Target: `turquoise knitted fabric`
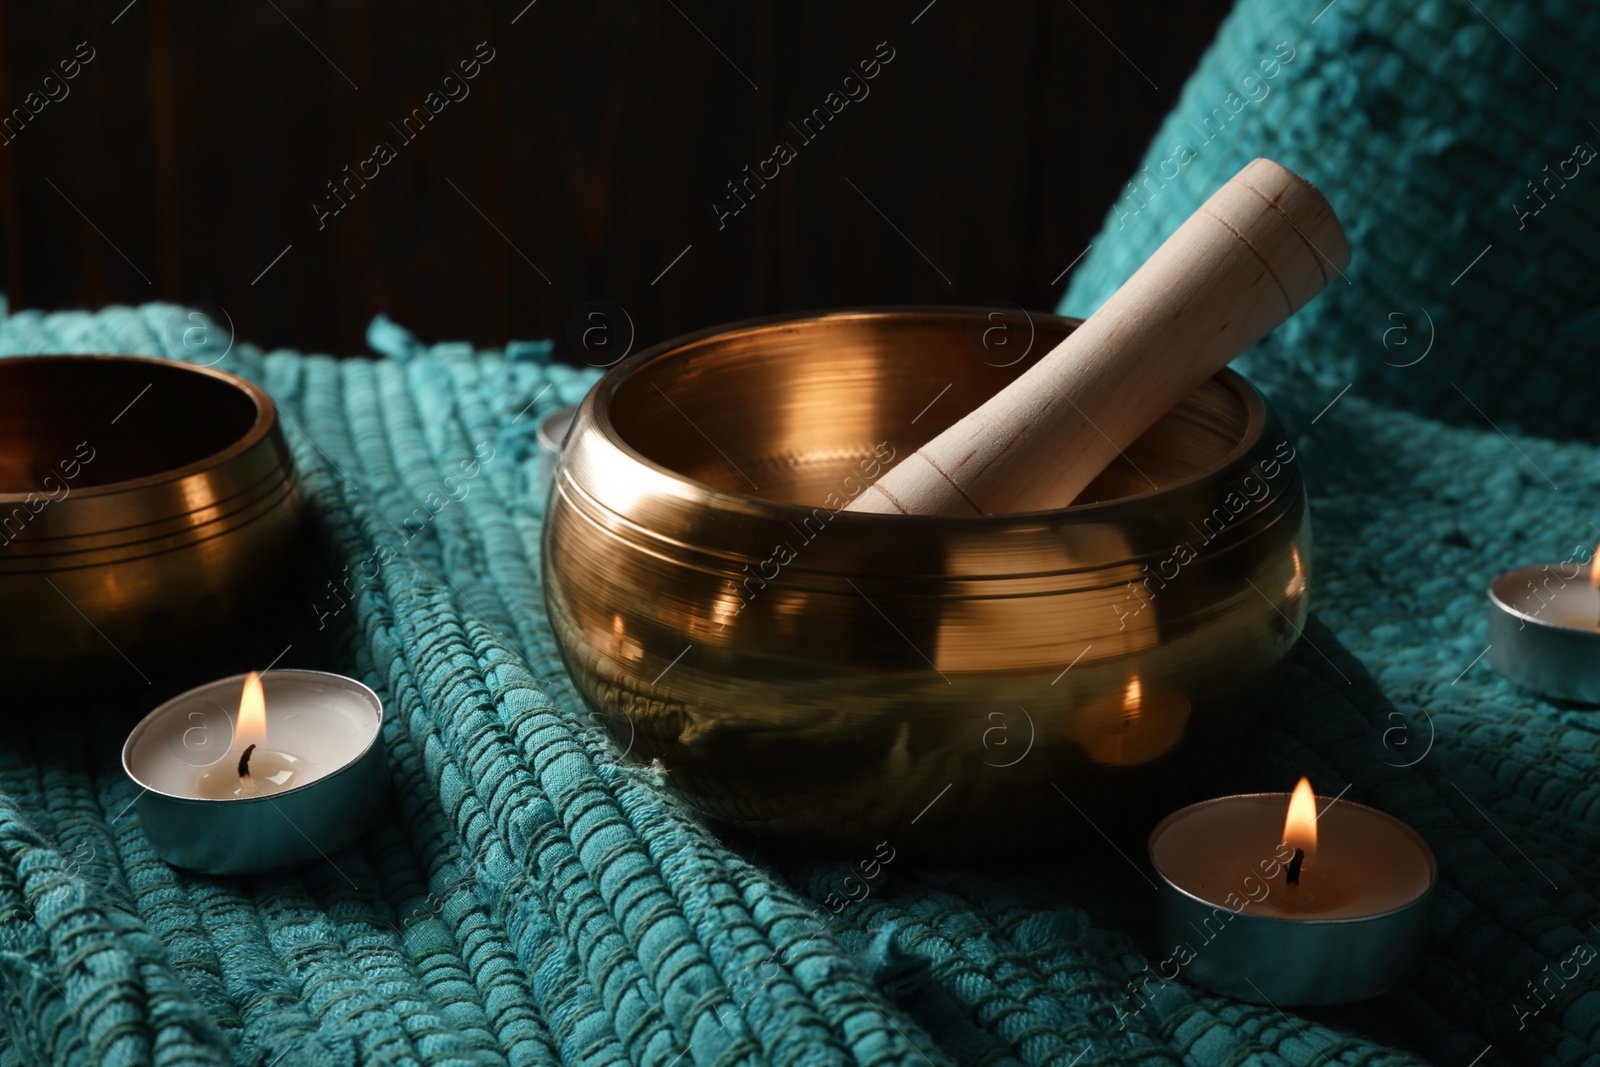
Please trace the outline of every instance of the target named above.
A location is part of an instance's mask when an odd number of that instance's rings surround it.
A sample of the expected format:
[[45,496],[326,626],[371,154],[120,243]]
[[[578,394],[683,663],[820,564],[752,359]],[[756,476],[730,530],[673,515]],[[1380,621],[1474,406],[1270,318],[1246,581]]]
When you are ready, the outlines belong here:
[[[1137,839],[1108,844],[1083,825],[1066,860],[1043,859],[1051,847],[959,867],[888,862],[864,901],[812,915],[855,866],[725,840],[665,794],[648,771],[621,763],[564,683],[540,604],[537,554],[542,503],[528,488],[536,462],[532,418],[582,394],[591,376],[552,364],[544,344],[475,353],[464,345],[423,346],[381,319],[371,337],[382,358],[341,361],[238,344],[218,365],[260,382],[279,403],[331,573],[368,557],[438,479],[483,440],[499,449],[474,490],[350,602],[309,664],[298,647],[284,664],[330,667],[366,680],[385,698],[393,790],[386,817],[367,839],[292,872],[254,879],[211,879],[173,870],[152,855],[116,757],[128,718],[148,709],[133,692],[124,708],[7,708],[0,769],[0,1064],[136,1065],[839,1064],[1513,1064],[1596,1060],[1600,964],[1551,980],[1583,945],[1600,944],[1595,896],[1598,740],[1592,715],[1516,691],[1483,665],[1483,584],[1501,565],[1565,557],[1590,520],[1579,493],[1553,494],[1532,466],[1570,487],[1600,484],[1600,453],[1591,447],[1458,429],[1346,397],[1301,443],[1317,465],[1315,622],[1263,696],[1275,709],[1255,729],[1211,741],[1172,786],[1173,804],[1222,793],[1285,788],[1305,772],[1321,793],[1358,799],[1402,816],[1431,842],[1442,868],[1426,958],[1414,983],[1347,1008],[1280,1012],[1159,978],[1153,887]],[[171,307],[0,317],[0,352],[121,351],[212,361],[220,352],[185,352],[168,326]]]
[[1353,262],[1328,290],[1236,365],[1259,383],[1269,386],[1292,424],[1303,426],[1342,391],[1467,425],[1557,437],[1599,438],[1591,388],[1600,345],[1600,77],[1600,5],[1581,0],[1527,4],[1502,0],[1242,0],[1224,23],[1070,282],[1061,310],[1081,317],[1094,309],[1215,189],[1257,155],[1271,158],[1315,181],[1333,206],[1351,239]]

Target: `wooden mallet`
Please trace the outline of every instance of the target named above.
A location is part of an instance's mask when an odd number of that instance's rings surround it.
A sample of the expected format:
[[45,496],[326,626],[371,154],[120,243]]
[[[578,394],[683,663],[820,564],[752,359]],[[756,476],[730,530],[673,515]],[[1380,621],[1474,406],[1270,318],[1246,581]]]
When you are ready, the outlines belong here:
[[1007,387],[896,465],[848,506],[853,511],[960,516],[1034,511],[1067,506],[1117,455],[1193,390],[1308,302],[1350,263],[1349,245],[1331,208],[1311,183],[1270,160],[1256,159],[1235,175],[1186,220],[1097,312]]

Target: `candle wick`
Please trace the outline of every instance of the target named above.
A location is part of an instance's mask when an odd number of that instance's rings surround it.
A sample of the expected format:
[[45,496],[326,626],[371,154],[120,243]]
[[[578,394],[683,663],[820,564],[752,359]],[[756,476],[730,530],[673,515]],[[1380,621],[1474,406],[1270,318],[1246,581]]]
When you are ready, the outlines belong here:
[[1301,868],[1305,857],[1304,851],[1297,847],[1287,868],[1286,885],[1296,886],[1299,884]]
[[242,778],[250,778],[248,763],[249,764],[250,757],[256,747],[256,744],[251,744],[245,749],[240,758],[238,765],[238,775]]

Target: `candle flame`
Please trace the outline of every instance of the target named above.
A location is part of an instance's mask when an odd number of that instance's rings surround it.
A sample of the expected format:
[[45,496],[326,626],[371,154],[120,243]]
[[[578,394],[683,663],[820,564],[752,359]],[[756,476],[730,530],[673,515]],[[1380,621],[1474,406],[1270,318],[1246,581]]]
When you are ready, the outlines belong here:
[[1302,776],[1290,799],[1283,837],[1283,843],[1293,848],[1302,849],[1308,858],[1315,854],[1317,842],[1316,811],[1315,796],[1308,780]]
[[1590,584],[1592,588],[1600,590],[1600,547],[1598,545],[1591,565],[1590,574]]
[[235,728],[234,750],[240,752],[249,745],[265,746],[266,738],[266,724],[264,691],[258,674],[252,671],[245,680]]

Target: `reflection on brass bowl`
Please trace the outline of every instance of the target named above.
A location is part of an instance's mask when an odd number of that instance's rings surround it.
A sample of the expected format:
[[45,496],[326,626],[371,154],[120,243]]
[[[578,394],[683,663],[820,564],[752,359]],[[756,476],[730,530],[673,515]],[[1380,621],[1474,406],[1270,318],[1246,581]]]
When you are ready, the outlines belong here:
[[[1174,752],[1194,723],[1287,652],[1305,618],[1310,539],[1308,506],[1293,446],[1259,393],[1235,372],[1221,372],[1155,425],[1069,509],[966,519],[842,512],[872,479],[1008,383],[1057,343],[1077,322],[1044,315],[997,320],[989,309],[939,307],[846,311],[742,323],[686,336],[641,353],[610,371],[582,402],[561,459],[544,530],[545,597],[564,660],[580,692],[634,757],[660,760],[672,786],[711,817],[754,832],[849,849],[881,840],[949,844],[1000,839],[1023,822],[1083,827],[1061,794],[1114,800]],[[998,323],[1022,358],[1002,367],[990,328]]]
[[119,356],[48,356],[0,359],[0,603],[0,681],[8,687],[137,691],[205,669],[198,652],[245,622],[292,545],[301,508],[275,407],[260,389],[229,374],[160,359]]

